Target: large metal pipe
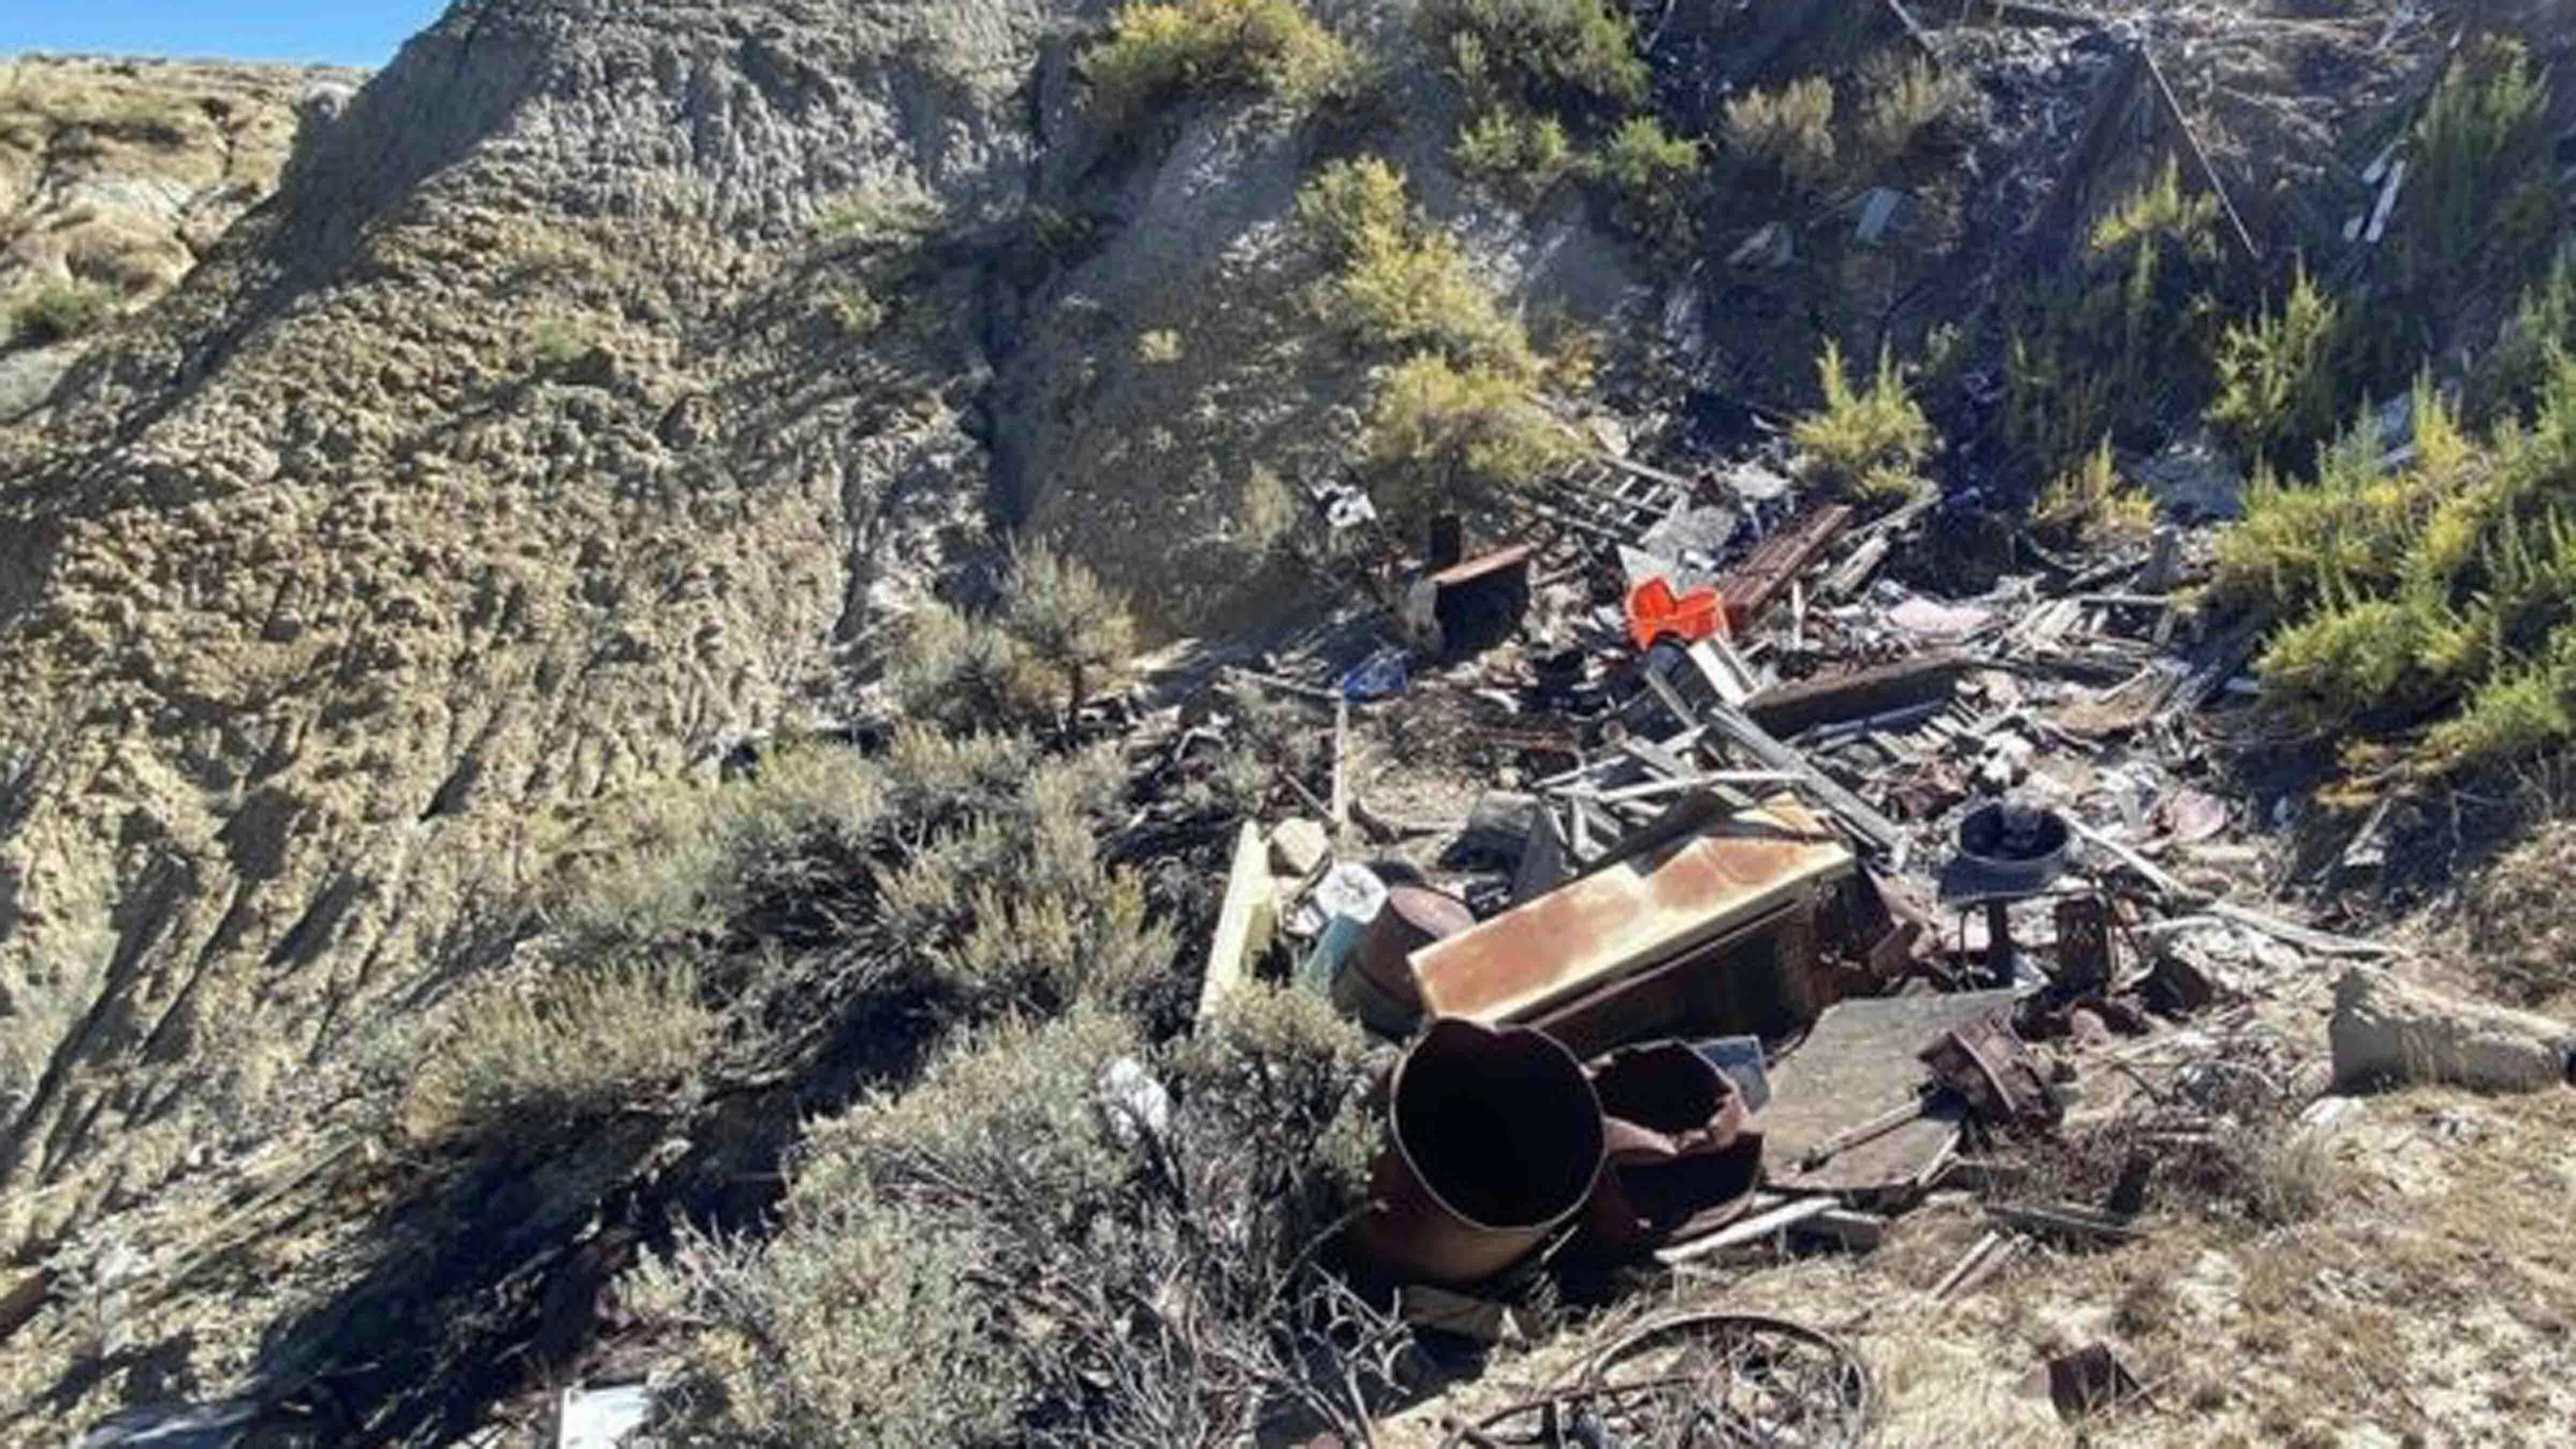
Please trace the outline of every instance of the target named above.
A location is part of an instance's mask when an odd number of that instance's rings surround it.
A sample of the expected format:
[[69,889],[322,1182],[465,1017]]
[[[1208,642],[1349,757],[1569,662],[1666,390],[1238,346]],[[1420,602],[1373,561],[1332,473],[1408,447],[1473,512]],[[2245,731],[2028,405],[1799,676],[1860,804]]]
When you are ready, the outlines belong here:
[[1605,1130],[1599,1101],[1581,1066],[1563,1046],[1535,1030],[1440,1017],[1398,1063],[1390,1087],[1390,1140],[1373,1167],[1370,1208],[1353,1227],[1353,1248],[1361,1258],[1398,1279],[1460,1286],[1489,1278],[1529,1253],[1586,1203],[1604,1159]]

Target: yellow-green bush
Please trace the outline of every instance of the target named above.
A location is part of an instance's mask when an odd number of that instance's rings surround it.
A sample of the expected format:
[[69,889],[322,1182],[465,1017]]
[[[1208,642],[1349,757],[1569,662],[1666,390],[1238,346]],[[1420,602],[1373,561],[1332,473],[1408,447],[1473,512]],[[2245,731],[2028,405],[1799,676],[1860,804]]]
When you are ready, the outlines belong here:
[[2152,530],[2155,517],[2155,502],[2144,490],[2118,474],[2109,441],[2106,437],[2078,468],[2059,475],[2044,488],[2032,509],[2032,524],[2042,535],[2070,545],[2141,539]]
[[2221,538],[2213,597],[2258,606],[2280,624],[2258,664],[2269,691],[2320,729],[2402,724],[2458,703],[2426,736],[2423,760],[2439,769],[2481,765],[2565,744],[2576,699],[2576,364],[2553,367],[2530,427],[2508,423],[2485,445],[2466,438],[2429,385],[2416,390],[2414,457],[2394,471],[2380,471],[2374,435],[2324,451],[2316,481],[2298,487],[2259,477],[2244,522]]
[[2006,433],[2041,478],[2054,478],[2076,468],[2104,436],[2149,434],[2174,412],[2201,408],[2210,387],[2216,304],[2213,294],[2222,277],[2214,228],[2216,200],[2183,189],[2177,166],[2171,162],[2113,206],[2092,226],[2073,272],[2027,295],[2013,320],[2007,355]]
[[1462,249],[1446,231],[1417,216],[1406,199],[1403,176],[1380,158],[1366,157],[1329,165],[1298,194],[1297,213],[1306,235],[1333,267],[1322,298],[1326,316],[1351,336],[1369,345],[1393,349],[1432,348],[1460,364],[1528,377],[1538,366],[1522,328],[1499,309],[1491,292],[1470,273]]
[[1863,100],[1859,139],[1866,153],[1879,162],[1902,158],[1925,133],[1959,111],[1973,93],[1973,84],[1964,72],[1944,69],[1926,56],[1883,53],[1871,57],[1862,67]]
[[1521,111],[1557,116],[1580,124],[1603,121],[1646,100],[1650,76],[1625,12],[1600,0],[1433,0],[1422,9],[1420,24],[1480,109],[1506,102]]
[[1695,240],[1693,183],[1700,161],[1699,144],[1694,140],[1669,136],[1653,117],[1635,116],[1622,123],[1604,143],[1594,169],[1600,181],[1609,189],[1618,218],[1629,231],[1673,256],[1687,254]]
[[1146,0],[1125,5],[1113,18],[1108,36],[1083,56],[1082,67],[1100,111],[1112,127],[1128,126],[1177,96],[1231,91],[1263,92],[1301,109],[1344,91],[1356,77],[1356,62],[1349,47],[1290,0]]
[[1379,506],[1401,519],[1415,519],[1439,508],[1491,503],[1503,492],[1537,482],[1569,459],[1575,444],[1531,399],[1526,382],[1514,373],[1480,365],[1457,366],[1438,354],[1422,354],[1396,368],[1377,397],[1365,444]]
[[1838,170],[1837,144],[1832,127],[1836,99],[1830,82],[1822,77],[1807,77],[1770,91],[1755,90],[1725,102],[1721,133],[1730,151],[1773,168],[1796,187],[1819,189],[1835,178]]
[[2278,468],[2307,468],[2315,463],[2311,453],[2337,431],[2347,379],[2355,372],[2355,339],[2340,303],[2317,286],[2302,268],[2278,311],[2267,308],[2250,322],[2229,324],[2216,352],[2217,392],[2206,415],[2213,432],[2249,463],[2264,462]]
[[2464,271],[2483,249],[2490,221],[2535,154],[2548,104],[2548,94],[2519,40],[2489,31],[2464,43],[2410,134],[2408,177],[2395,236],[2409,283],[2419,287],[2438,287],[2470,281]]
[[1796,422],[1790,436],[1828,482],[1853,496],[1886,502],[1914,495],[1926,486],[1918,472],[1937,444],[1935,429],[1908,392],[1890,355],[1882,351],[1873,379],[1864,390],[1852,387],[1838,343],[1828,340],[1817,364],[1824,405]]
[[2576,355],[2576,243],[2562,248],[2549,272],[2525,291],[2493,347],[2480,360],[2470,379],[2466,401],[2469,420],[2482,428],[2521,414],[2532,405],[2555,366]]
[[1478,112],[1461,129],[1451,149],[1451,160],[1461,174],[1524,204],[1536,201],[1574,171],[1577,159],[1566,129],[1555,117],[1526,111],[1508,104],[1496,104]]

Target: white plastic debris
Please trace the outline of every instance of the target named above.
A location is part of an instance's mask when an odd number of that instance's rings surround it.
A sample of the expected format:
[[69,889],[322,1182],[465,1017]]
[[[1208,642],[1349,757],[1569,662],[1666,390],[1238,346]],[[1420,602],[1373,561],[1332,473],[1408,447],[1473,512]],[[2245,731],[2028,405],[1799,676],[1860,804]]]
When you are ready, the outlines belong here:
[[637,1383],[594,1389],[573,1387],[563,1390],[559,1408],[558,1449],[616,1449],[631,1433],[644,1426],[652,1411],[649,1385]]
[[1110,1134],[1122,1147],[1132,1147],[1143,1138],[1162,1135],[1168,1125],[1170,1101],[1167,1091],[1139,1061],[1124,1055],[1108,1063],[1102,1072],[1098,1091]]

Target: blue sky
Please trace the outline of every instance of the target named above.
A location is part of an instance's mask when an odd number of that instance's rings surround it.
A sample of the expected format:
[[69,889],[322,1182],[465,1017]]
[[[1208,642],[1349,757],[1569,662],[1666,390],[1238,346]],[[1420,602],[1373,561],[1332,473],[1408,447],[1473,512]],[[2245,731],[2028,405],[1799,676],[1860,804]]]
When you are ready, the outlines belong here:
[[402,41],[428,24],[445,7],[445,0],[0,0],[0,54],[29,50],[324,62],[378,67],[390,59]]

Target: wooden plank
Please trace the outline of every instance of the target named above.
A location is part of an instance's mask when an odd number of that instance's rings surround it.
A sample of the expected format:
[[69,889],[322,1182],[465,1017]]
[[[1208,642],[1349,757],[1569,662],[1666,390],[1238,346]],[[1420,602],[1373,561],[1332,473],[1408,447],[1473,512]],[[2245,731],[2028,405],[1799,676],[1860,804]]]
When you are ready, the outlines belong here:
[[1872,844],[1901,860],[1908,838],[1902,828],[1823,773],[1736,708],[1720,703],[1709,712],[1708,721],[1720,735],[1750,752],[1765,766],[1797,775],[1801,786],[1832,814]]
[[1249,960],[1266,948],[1277,923],[1276,887],[1269,870],[1267,845],[1258,826],[1247,820],[1240,828],[1226,892],[1204,977],[1195,1020],[1204,1023],[1223,994],[1247,977]]
[[1732,1224],[1708,1236],[1656,1253],[1657,1260],[1668,1266],[1682,1264],[1723,1251],[1728,1248],[1759,1241],[1835,1209],[1839,1201],[1829,1195],[1796,1199]]

